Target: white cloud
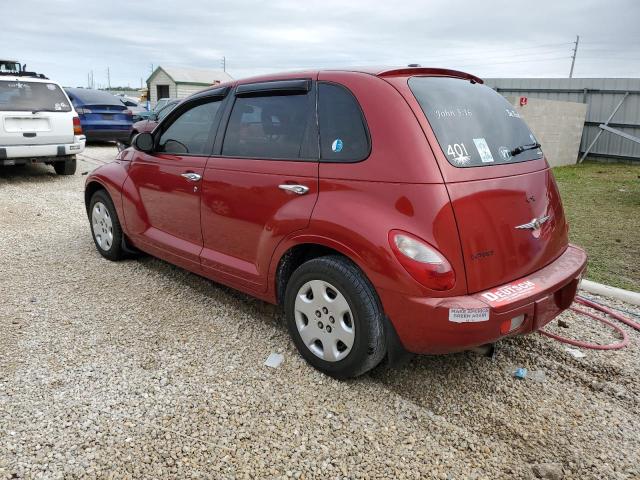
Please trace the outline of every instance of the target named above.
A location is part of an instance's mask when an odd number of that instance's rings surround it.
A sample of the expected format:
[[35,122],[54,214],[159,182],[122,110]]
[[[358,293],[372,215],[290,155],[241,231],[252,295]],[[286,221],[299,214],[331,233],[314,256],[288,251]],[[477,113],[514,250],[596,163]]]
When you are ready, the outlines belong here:
[[106,83],[106,68],[110,67],[112,83],[138,85],[149,73],[151,64],[177,64],[219,69],[221,56],[226,56],[228,71],[236,77],[279,70],[371,64],[402,64],[413,63],[466,69],[481,76],[566,76],[570,63],[571,43],[579,33],[583,41],[576,64],[576,76],[640,76],[640,38],[636,21],[640,18],[640,2],[629,0],[602,2],[594,0],[539,1],[535,3],[494,0],[464,2],[452,0],[404,1],[273,0],[268,2],[256,0],[194,0],[180,4],[170,0],[89,2],[20,0],[3,6],[4,23],[0,33],[3,55],[14,57],[68,85],[85,85],[88,71],[93,70],[97,81]]

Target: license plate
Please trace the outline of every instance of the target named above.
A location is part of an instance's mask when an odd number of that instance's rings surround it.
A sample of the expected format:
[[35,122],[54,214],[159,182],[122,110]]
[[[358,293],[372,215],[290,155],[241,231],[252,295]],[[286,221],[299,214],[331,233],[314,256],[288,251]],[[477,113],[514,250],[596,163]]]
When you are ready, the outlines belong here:
[[3,163],[3,165],[7,166],[11,166],[15,165],[15,160],[4,160]]
[[110,120],[114,119],[114,115],[112,114],[104,114],[103,113],[102,118],[106,120]]

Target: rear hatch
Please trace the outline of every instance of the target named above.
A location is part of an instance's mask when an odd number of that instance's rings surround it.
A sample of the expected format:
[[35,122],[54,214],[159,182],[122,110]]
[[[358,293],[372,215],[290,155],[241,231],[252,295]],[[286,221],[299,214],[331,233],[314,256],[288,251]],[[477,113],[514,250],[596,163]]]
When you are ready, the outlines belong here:
[[72,143],[74,138],[73,119],[74,114],[70,102],[60,87],[53,83],[34,82],[21,80],[0,81],[0,145],[39,145]]
[[544,267],[561,255],[568,245],[567,228],[557,186],[535,137],[515,109],[501,95],[479,82],[450,77],[411,77],[408,84],[425,116],[432,131],[427,133],[435,152],[452,202],[462,246],[469,294],[512,281]]
[[106,130],[110,129],[117,130],[128,130],[133,122],[133,118],[131,112],[123,105],[88,104],[78,108],[78,111],[83,127],[89,130],[97,128]]
[[119,98],[107,92],[87,89],[67,89],[79,115],[84,130],[129,130],[133,123],[133,119],[132,112],[123,104]]

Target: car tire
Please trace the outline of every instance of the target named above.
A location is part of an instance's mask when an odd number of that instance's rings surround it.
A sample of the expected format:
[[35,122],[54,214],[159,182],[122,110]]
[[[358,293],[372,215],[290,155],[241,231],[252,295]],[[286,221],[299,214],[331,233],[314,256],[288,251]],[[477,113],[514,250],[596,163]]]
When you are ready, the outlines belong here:
[[377,366],[386,354],[385,330],[383,324],[384,313],[374,288],[358,267],[346,258],[334,254],[309,260],[295,270],[288,282],[285,294],[285,312],[288,329],[299,352],[308,363],[325,374],[338,379],[345,379],[361,375]]
[[54,171],[55,169],[56,174],[61,175],[74,175],[76,171],[76,160],[75,156],[67,158],[63,161],[57,161],[53,163]]
[[108,193],[104,190],[97,190],[90,199],[89,218],[92,235],[94,242],[99,253],[104,257],[112,261],[117,261],[123,259],[126,255],[122,247],[122,243],[123,235],[115,207]]

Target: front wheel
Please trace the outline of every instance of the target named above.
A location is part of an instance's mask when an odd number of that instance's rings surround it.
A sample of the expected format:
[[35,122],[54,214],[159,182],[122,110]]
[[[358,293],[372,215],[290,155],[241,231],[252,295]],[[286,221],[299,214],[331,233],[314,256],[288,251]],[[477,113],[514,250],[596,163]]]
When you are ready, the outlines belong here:
[[104,190],[99,190],[93,194],[90,204],[89,216],[92,234],[95,245],[101,255],[110,260],[115,261],[124,258],[125,254],[122,248],[122,244],[123,234],[115,208],[109,194]]
[[313,259],[300,266],[292,275],[287,285],[285,296],[285,308],[288,328],[298,350],[308,363],[329,376],[341,379],[358,376],[372,369],[380,363],[386,352],[385,334],[383,324],[383,312],[375,291],[360,269],[346,258],[332,255]]

